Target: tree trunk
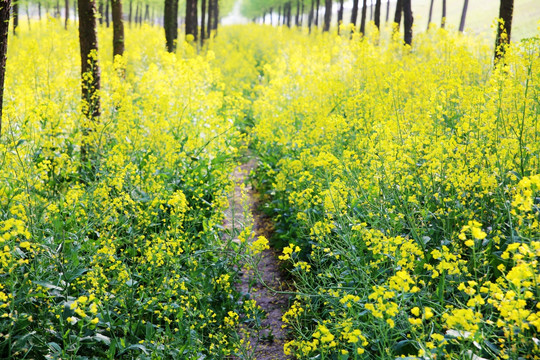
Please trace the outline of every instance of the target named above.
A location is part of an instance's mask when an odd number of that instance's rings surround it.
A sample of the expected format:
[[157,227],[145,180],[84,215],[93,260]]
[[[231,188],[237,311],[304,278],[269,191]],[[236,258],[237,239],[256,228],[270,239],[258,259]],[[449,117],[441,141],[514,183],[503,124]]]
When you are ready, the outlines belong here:
[[340,6],[338,10],[338,20],[337,18],[338,24],[338,36],[340,33],[340,29],[343,22],[344,6],[344,0],[340,0]]
[[103,23],[103,0],[100,0],[99,3],[98,7],[99,19],[99,24],[102,25]]
[[149,4],[146,4],[145,6],[145,10],[144,21],[148,23],[150,22],[150,11],[149,6],[150,8]]
[[320,0],[316,0],[316,11],[315,20],[314,24],[316,28],[317,27],[319,26],[319,14],[320,4]]
[[351,23],[353,26],[357,26],[356,25],[358,14],[359,0],[353,0],[353,5],[351,15]]
[[373,21],[373,14],[374,16],[373,10],[374,6],[373,8],[373,0],[370,0],[370,21]]
[[380,24],[381,6],[381,0],[376,0],[375,10],[374,17],[374,21],[375,25],[379,30],[380,28]]
[[434,2],[434,0],[431,0],[430,3],[429,13],[428,20],[427,29],[428,31],[432,20],[432,14]]
[[18,0],[17,0],[13,2],[12,10],[13,22],[13,35],[16,35],[18,24],[19,26],[19,20],[18,22],[19,16],[19,7]]
[[205,27],[206,21],[205,17],[206,13],[206,8],[207,0],[201,0],[201,18],[200,37],[200,41],[201,47],[204,43],[205,38],[206,40]]
[[106,0],[105,11],[105,19],[106,27],[109,28],[110,24],[109,12],[110,10],[110,1],[112,0]]
[[404,24],[404,38],[405,44],[410,45],[412,44],[412,39],[413,35],[412,31],[413,21],[414,21],[411,7],[411,0],[403,0],[403,4]]
[[219,20],[219,1],[217,0],[213,0],[214,2],[214,13],[213,15],[214,17],[212,25],[212,30],[213,30],[215,35],[217,35],[217,32]]
[[139,15],[140,17],[139,10],[139,2],[136,3],[135,18],[135,24],[138,24],[139,22]]
[[42,17],[41,12],[41,2],[38,2],[38,18],[40,21]]
[[193,36],[192,41],[197,41],[197,32],[198,28],[197,23],[198,22],[197,15],[197,0],[186,0],[186,8],[185,25],[185,29],[186,41],[189,35]]
[[387,3],[386,15],[386,19],[385,21],[387,24],[389,20],[390,8],[390,1],[388,0]]
[[399,32],[400,27],[401,23],[402,12],[403,8],[402,0],[397,0],[394,18],[394,23],[396,24],[395,31],[398,32]]
[[58,0],[56,1],[55,14],[55,18],[61,19],[60,18],[60,0]]
[[113,58],[117,55],[123,56],[124,51],[125,47],[124,42],[124,26],[122,16],[122,5],[121,0],[111,0],[113,29]]
[[300,0],[297,0],[296,8],[295,25],[296,27],[300,26],[300,10],[301,6],[300,4]]
[[500,4],[499,17],[499,22],[497,28],[497,32],[494,55],[494,59],[496,63],[503,57],[507,46],[510,42],[511,36],[512,20],[513,14],[514,0],[501,0]]
[[301,8],[299,22],[299,26],[303,26],[304,17],[305,11],[305,0],[301,0]]
[[[97,29],[96,20],[96,8],[94,0],[78,0],[79,22],[79,35],[81,62],[81,89],[82,111],[84,116],[91,121],[98,121],[100,114],[100,100],[99,96],[100,82],[100,72],[97,53],[98,49]],[[81,147],[81,163],[86,163],[91,155],[90,143],[84,138]],[[85,126],[83,129],[83,135],[87,136],[91,130]]]
[[3,98],[4,86],[5,72],[7,57],[6,59],[7,51],[7,45],[9,29],[9,24],[11,5],[11,0],[0,0],[0,135],[1,137],[2,125],[2,120]]
[[446,0],[443,0],[442,3],[442,13],[441,24],[441,28],[445,29],[446,19]]
[[67,31],[69,19],[69,0],[65,0],[65,22],[64,26]]
[[176,49],[176,41],[178,36],[177,31],[177,12],[175,12],[175,0],[165,0],[164,9],[164,26],[166,41],[166,47],[168,52],[174,53]]
[[308,16],[308,27],[309,33],[311,33],[312,23],[313,25],[314,16],[315,0],[311,0],[311,4],[310,9]]
[[[212,22],[213,18],[214,8],[213,0],[208,0],[208,14],[207,25],[206,34],[207,38],[210,38],[212,27]],[[204,24],[201,25],[204,26]]]
[[468,4],[469,1],[468,0],[464,0],[464,3],[461,17],[459,31],[462,32],[464,31],[465,25],[465,21],[467,12]]
[[31,27],[31,23],[29,11],[29,4],[27,3],[25,10],[26,10],[27,20],[28,26],[30,31]]
[[128,22],[130,27],[131,27],[132,19],[132,8],[133,0],[130,0],[129,5]]
[[367,12],[367,0],[363,0],[363,5],[362,9],[361,18],[360,32],[363,36],[365,33],[366,18]]
[[325,32],[329,31],[330,27],[332,11],[332,6],[333,0],[325,0],[325,10],[324,19],[323,32]]

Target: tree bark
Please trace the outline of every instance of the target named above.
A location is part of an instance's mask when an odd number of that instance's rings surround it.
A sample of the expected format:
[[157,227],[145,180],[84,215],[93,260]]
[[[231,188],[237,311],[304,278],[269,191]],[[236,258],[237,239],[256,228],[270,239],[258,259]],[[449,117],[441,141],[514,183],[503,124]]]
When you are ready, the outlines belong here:
[[18,0],[14,1],[12,6],[13,26],[13,35],[17,35],[17,30],[19,23],[18,18],[19,20],[19,7]]
[[375,10],[374,17],[374,21],[375,25],[379,30],[380,28],[380,24],[381,6],[381,0],[376,0]]
[[177,12],[174,11],[175,7],[175,0],[165,0],[164,9],[164,26],[166,41],[166,45],[167,51],[171,53],[175,52],[176,48],[177,32]]
[[403,0],[403,4],[404,24],[404,38],[405,44],[410,45],[412,44],[412,39],[413,35],[412,31],[413,21],[414,21],[411,7],[411,0]]
[[124,39],[124,26],[122,16],[122,5],[121,0],[111,0],[113,29],[113,58],[117,55],[123,56],[125,48]]
[[69,0],[65,0],[65,21],[64,26],[67,31],[69,19]]
[[149,21],[150,23],[150,11],[149,7],[150,8],[149,4],[146,4],[145,7],[144,21],[148,23]]
[[38,18],[40,21],[42,17],[41,14],[41,2],[38,2]]
[[198,22],[197,15],[197,0],[186,0],[186,8],[185,25],[185,29],[186,41],[188,36],[192,34],[193,41],[197,41],[197,32],[198,28],[197,23]]
[[499,22],[497,28],[497,32],[494,55],[494,59],[496,63],[503,57],[507,46],[510,42],[511,36],[512,21],[513,15],[514,0],[501,0],[500,4],[499,15]]
[[[98,121],[100,114],[100,99],[99,95],[100,83],[100,72],[98,60],[98,46],[96,16],[97,14],[94,0],[78,0],[79,22],[79,35],[81,62],[81,89],[82,111],[84,116],[91,121]],[[91,155],[90,143],[84,138],[81,147],[81,163],[86,163]],[[87,136],[91,130],[83,126],[83,135]]]
[[99,24],[102,25],[103,23],[103,0],[100,0],[99,3],[98,7],[99,19]]
[[219,1],[217,0],[213,0],[214,2],[214,13],[213,15],[214,17],[212,25],[212,30],[213,30],[215,35],[217,35],[217,32],[219,20]]
[[338,29],[337,31],[339,36],[340,32],[340,29],[343,22],[344,6],[344,0],[340,0],[340,6],[338,10],[338,16],[337,20],[338,24]]
[[388,0],[387,3],[386,13],[386,17],[385,21],[387,24],[389,20],[390,8],[390,1]]
[[358,14],[359,0],[353,0],[353,5],[351,13],[351,24],[354,26],[356,26],[357,18]]
[[430,3],[429,13],[428,20],[427,29],[428,31],[432,20],[432,14],[433,10],[434,0],[431,0]]
[[201,47],[204,43],[205,38],[206,39],[205,29],[206,19],[205,20],[206,10],[207,0],[201,0],[201,18],[200,37],[200,41]]
[[403,6],[402,1],[404,0],[397,0],[394,18],[394,22],[396,25],[396,32],[399,32],[400,24],[401,26],[401,21]]
[[315,20],[314,24],[316,28],[317,27],[319,26],[319,14],[320,4],[320,0],[316,0],[316,9]]
[[311,4],[310,9],[308,16],[308,28],[310,34],[314,18],[314,14],[315,0],[311,0]]
[[128,22],[130,27],[131,27],[132,19],[132,10],[133,0],[130,0],[129,5]]
[[328,32],[330,28],[331,19],[332,11],[332,5],[333,1],[331,0],[325,0],[325,10],[324,19],[323,32]]
[[105,10],[105,19],[106,27],[108,28],[110,25],[109,10],[110,12],[110,1],[112,0],[104,0],[106,1]]
[[[214,9],[214,5],[213,0],[208,0],[208,14],[207,25],[206,34],[207,38],[210,38],[212,28],[212,24]],[[204,26],[204,24],[201,25]]]
[[9,29],[9,24],[11,5],[11,0],[0,0],[0,135],[1,137],[2,125],[3,95],[4,89],[5,70],[6,66],[7,45]]
[[445,29],[446,19],[446,0],[443,0],[442,3],[442,13],[441,24],[441,28]]
[[469,1],[468,0],[464,0],[464,3],[461,17],[459,31],[462,32],[464,31],[465,25],[465,21],[467,12],[468,4]]
[[363,0],[363,5],[362,9],[361,18],[360,32],[363,36],[365,33],[366,18],[367,12],[367,0]]

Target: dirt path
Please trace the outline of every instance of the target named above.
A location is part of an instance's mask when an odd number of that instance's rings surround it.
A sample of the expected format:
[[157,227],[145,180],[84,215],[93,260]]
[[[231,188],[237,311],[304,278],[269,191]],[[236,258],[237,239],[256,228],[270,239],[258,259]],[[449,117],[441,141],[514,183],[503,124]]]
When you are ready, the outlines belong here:
[[[282,328],[283,323],[281,319],[288,306],[288,295],[276,293],[270,290],[289,290],[280,270],[276,251],[271,248],[262,252],[262,257],[258,265],[258,272],[261,278],[254,276],[255,271],[244,269],[241,281],[236,288],[251,299],[255,299],[257,303],[266,312],[266,318],[262,320],[261,329],[245,327],[246,336],[252,348],[246,358],[259,360],[290,359],[283,354],[283,346],[285,342],[285,333]],[[244,225],[252,223],[256,239],[262,235],[269,239],[273,230],[271,221],[257,210],[259,197],[257,193],[247,181],[248,174],[255,168],[257,163],[256,159],[252,159],[235,170],[233,175],[235,186],[234,194],[230,198],[231,207],[226,213],[225,228],[237,234]],[[246,207],[249,211],[243,211]]]

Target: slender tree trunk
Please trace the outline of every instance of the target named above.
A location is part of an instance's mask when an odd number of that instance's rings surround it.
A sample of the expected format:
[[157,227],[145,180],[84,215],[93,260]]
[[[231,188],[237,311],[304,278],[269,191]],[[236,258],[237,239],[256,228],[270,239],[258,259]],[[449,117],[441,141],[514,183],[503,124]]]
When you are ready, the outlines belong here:
[[442,3],[442,13],[441,24],[441,28],[445,29],[446,19],[446,0],[443,0]]
[[315,27],[318,27],[319,25],[319,14],[320,4],[320,0],[316,0],[316,9],[315,24],[314,22]]
[[374,21],[375,25],[379,30],[380,28],[380,24],[381,6],[381,0],[376,0],[375,10],[374,17]]
[[359,0],[353,0],[353,5],[351,15],[351,24],[354,26],[356,26],[357,18],[358,16]]
[[11,0],[0,0],[0,135],[1,137],[2,125],[3,98],[4,86],[5,72],[7,57],[6,59],[7,51],[7,45],[9,30],[9,23],[11,7]]
[[296,8],[295,25],[296,27],[300,26],[300,11],[301,7],[300,0],[297,0]]
[[99,24],[102,25],[103,23],[103,0],[100,0],[99,3],[98,7],[99,19]]
[[65,21],[64,26],[67,31],[69,19],[69,0],[65,0]]
[[146,4],[145,7],[144,21],[148,23],[150,22],[150,8],[149,4]]
[[362,9],[361,18],[360,32],[363,36],[365,34],[365,30],[367,11],[367,0],[363,0],[363,5]]
[[370,21],[373,21],[374,14],[373,9],[374,9],[373,4],[373,0],[370,0]]
[[60,18],[60,0],[58,0],[56,1],[55,14],[55,18],[61,19]]
[[501,0],[500,4],[499,15],[499,22],[497,28],[497,32],[494,55],[495,64],[503,57],[505,53],[506,47],[510,42],[511,36],[512,20],[513,16],[514,0]]
[[307,0],[301,0],[301,8],[299,22],[299,26],[303,26],[304,17],[305,11],[305,1]]
[[130,0],[129,5],[128,22],[130,27],[131,27],[132,21],[132,16],[133,0]]
[[[177,31],[177,25],[175,25],[175,21],[177,24],[177,12],[175,12],[175,0],[165,0],[164,7],[164,26],[166,41],[166,47],[168,52],[174,53],[176,49]],[[174,32],[176,28],[176,33]]]
[[13,2],[12,10],[13,22],[13,35],[17,36],[17,30],[19,23],[19,7],[18,0],[17,0]]
[[122,16],[122,4],[121,0],[111,0],[113,29],[113,58],[117,55],[123,56],[125,47],[124,42],[124,26]]
[[308,28],[310,34],[314,18],[314,14],[315,0],[311,0],[311,4],[310,9],[308,16]]
[[397,0],[394,18],[395,30],[397,32],[399,32],[400,27],[403,8],[402,0]]
[[430,25],[432,21],[432,14],[433,10],[434,0],[431,0],[430,3],[429,14],[428,19],[427,30],[429,30]]
[[185,28],[186,40],[190,34],[193,38],[193,41],[197,41],[197,32],[198,28],[197,23],[198,22],[197,15],[197,0],[186,0],[186,5]]
[[[212,28],[212,24],[214,9],[214,5],[213,0],[208,0],[208,14],[207,25],[206,34],[207,38],[210,38]],[[201,25],[204,26],[204,24]]]
[[325,0],[325,10],[324,19],[323,32],[325,32],[329,31],[330,27],[332,12],[332,6],[333,0]]
[[206,39],[205,29],[206,19],[205,21],[206,10],[207,0],[201,0],[201,18],[200,37],[200,41],[201,47],[204,43],[205,38]]
[[135,18],[135,24],[138,24],[139,22],[139,15],[140,17],[139,10],[139,2],[136,3]]
[[469,2],[468,0],[464,0],[464,3],[461,17],[459,31],[464,33],[466,14],[467,14],[468,2]]
[[337,18],[338,24],[338,36],[340,33],[340,29],[343,22],[344,6],[344,0],[340,0],[340,6],[338,10],[338,20]]
[[110,24],[109,11],[110,13],[110,1],[112,0],[104,0],[106,1],[105,10],[105,19],[106,27],[109,28]]
[[[97,53],[98,49],[97,29],[96,20],[96,8],[94,0],[78,0],[79,22],[79,35],[81,62],[81,86],[82,108],[83,115],[90,121],[97,121],[100,116],[100,99],[99,95],[100,83],[100,72]],[[84,165],[92,154],[88,140],[84,139],[81,148],[81,161]],[[91,130],[84,126],[83,133],[86,137]]]
[[411,0],[403,0],[403,4],[404,24],[404,38],[405,44],[410,45],[412,45],[412,40],[413,34],[412,30],[413,22],[414,21],[412,11],[411,4]]
[[219,22],[219,0],[213,0],[214,2],[214,17],[212,25],[212,30],[213,30],[215,35],[217,35],[217,31]]
[[38,2],[38,19],[40,20],[42,19],[41,10],[41,2]]
[[388,23],[389,19],[390,9],[390,1],[388,0],[387,3],[386,14],[386,18],[385,22]]

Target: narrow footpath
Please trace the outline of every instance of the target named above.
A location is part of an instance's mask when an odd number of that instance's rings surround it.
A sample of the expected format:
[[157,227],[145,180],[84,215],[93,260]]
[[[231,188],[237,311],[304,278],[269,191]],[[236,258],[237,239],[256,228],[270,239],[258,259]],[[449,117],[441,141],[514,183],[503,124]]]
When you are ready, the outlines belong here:
[[[286,341],[281,319],[283,314],[287,309],[289,296],[275,291],[290,291],[287,282],[284,278],[277,259],[278,254],[275,249],[271,248],[263,251],[256,270],[243,268],[241,280],[236,288],[249,299],[254,299],[264,311],[267,317],[262,320],[260,330],[253,327],[245,327],[241,330],[246,333],[245,339],[250,345],[247,358],[257,360],[268,360],[289,359],[283,352],[283,346]],[[232,234],[238,234],[245,225],[252,224],[255,235],[252,240],[256,240],[260,235],[270,239],[273,230],[271,220],[266,217],[258,210],[259,200],[258,194],[248,180],[248,175],[257,167],[257,158],[251,158],[248,162],[238,167],[232,175],[235,183],[235,189],[230,198],[230,208],[226,213],[225,228]]]

